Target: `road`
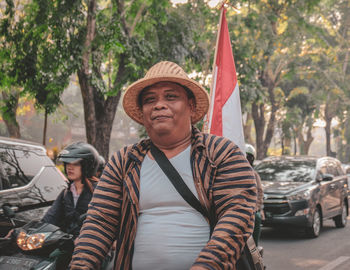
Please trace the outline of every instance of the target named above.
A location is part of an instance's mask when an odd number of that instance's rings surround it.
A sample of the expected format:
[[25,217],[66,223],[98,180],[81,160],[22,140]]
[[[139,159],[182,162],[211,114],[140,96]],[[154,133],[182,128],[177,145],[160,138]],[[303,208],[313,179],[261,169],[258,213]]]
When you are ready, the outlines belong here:
[[319,237],[312,239],[306,238],[301,231],[289,230],[284,230],[269,228],[262,228],[261,239],[259,245],[264,246],[264,261],[267,270],[350,270],[350,217],[348,217],[348,222],[346,228],[336,228],[332,220],[325,221]]

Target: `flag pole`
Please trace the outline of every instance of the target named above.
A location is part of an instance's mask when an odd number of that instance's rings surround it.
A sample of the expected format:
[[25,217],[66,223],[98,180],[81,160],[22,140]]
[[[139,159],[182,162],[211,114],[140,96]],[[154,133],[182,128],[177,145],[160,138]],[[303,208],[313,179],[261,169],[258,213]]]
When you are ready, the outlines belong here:
[[225,3],[226,5],[227,0],[225,0],[223,1],[218,6],[218,7],[221,11],[220,12],[220,16],[217,34],[215,49],[214,57],[212,67],[212,74],[210,90],[210,107],[207,114],[205,118],[205,122],[203,126],[203,132],[208,133],[210,132],[209,127],[210,115],[209,115],[211,111],[211,107],[213,103],[213,99],[212,101],[213,95],[213,89],[215,74],[216,60],[217,56],[218,46],[221,28],[222,23],[222,19],[224,8]]
[[[212,73],[214,73],[216,64],[217,53],[219,40],[221,28],[222,23],[222,19],[224,8],[224,7],[226,0],[221,4],[220,11],[220,16],[218,28],[218,32],[216,42],[214,58],[213,63],[212,69]],[[210,92],[210,94],[212,94],[213,82],[214,84],[213,76],[212,78]]]

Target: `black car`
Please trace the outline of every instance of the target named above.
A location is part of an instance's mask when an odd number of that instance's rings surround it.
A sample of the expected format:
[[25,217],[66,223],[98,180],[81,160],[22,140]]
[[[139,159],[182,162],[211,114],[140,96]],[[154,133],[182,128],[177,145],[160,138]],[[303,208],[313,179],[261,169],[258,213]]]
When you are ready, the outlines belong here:
[[57,169],[46,153],[46,149],[42,145],[30,142],[0,137],[0,237],[3,237],[14,226],[8,218],[4,216],[1,206],[7,204],[15,211],[15,217],[14,221],[16,227],[21,226],[31,220],[40,219],[62,190],[66,185],[66,179],[62,173]]
[[323,224],[323,220],[332,218],[338,228],[345,227],[347,222],[348,208],[347,185],[347,177],[342,168],[340,161],[331,157],[324,157],[320,158],[303,156],[281,156],[277,157],[269,157],[261,161],[255,168],[261,178],[264,191],[264,207],[265,219],[262,224],[265,226],[274,226],[278,225],[302,227],[306,229],[306,233],[311,237],[317,237]]

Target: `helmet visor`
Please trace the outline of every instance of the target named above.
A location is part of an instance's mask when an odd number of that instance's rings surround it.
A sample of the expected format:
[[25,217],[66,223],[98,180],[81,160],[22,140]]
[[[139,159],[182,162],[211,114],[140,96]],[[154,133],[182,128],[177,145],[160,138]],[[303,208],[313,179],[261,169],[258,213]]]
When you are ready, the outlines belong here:
[[70,157],[59,157],[58,160],[59,162],[68,163],[72,163],[77,162],[82,160],[82,158]]

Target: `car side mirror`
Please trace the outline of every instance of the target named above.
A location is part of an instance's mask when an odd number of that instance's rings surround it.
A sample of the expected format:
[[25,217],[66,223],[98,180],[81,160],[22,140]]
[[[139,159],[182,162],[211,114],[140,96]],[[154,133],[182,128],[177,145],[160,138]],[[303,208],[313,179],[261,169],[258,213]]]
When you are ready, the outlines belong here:
[[322,177],[322,181],[332,181],[333,179],[333,175],[331,174],[323,174]]

